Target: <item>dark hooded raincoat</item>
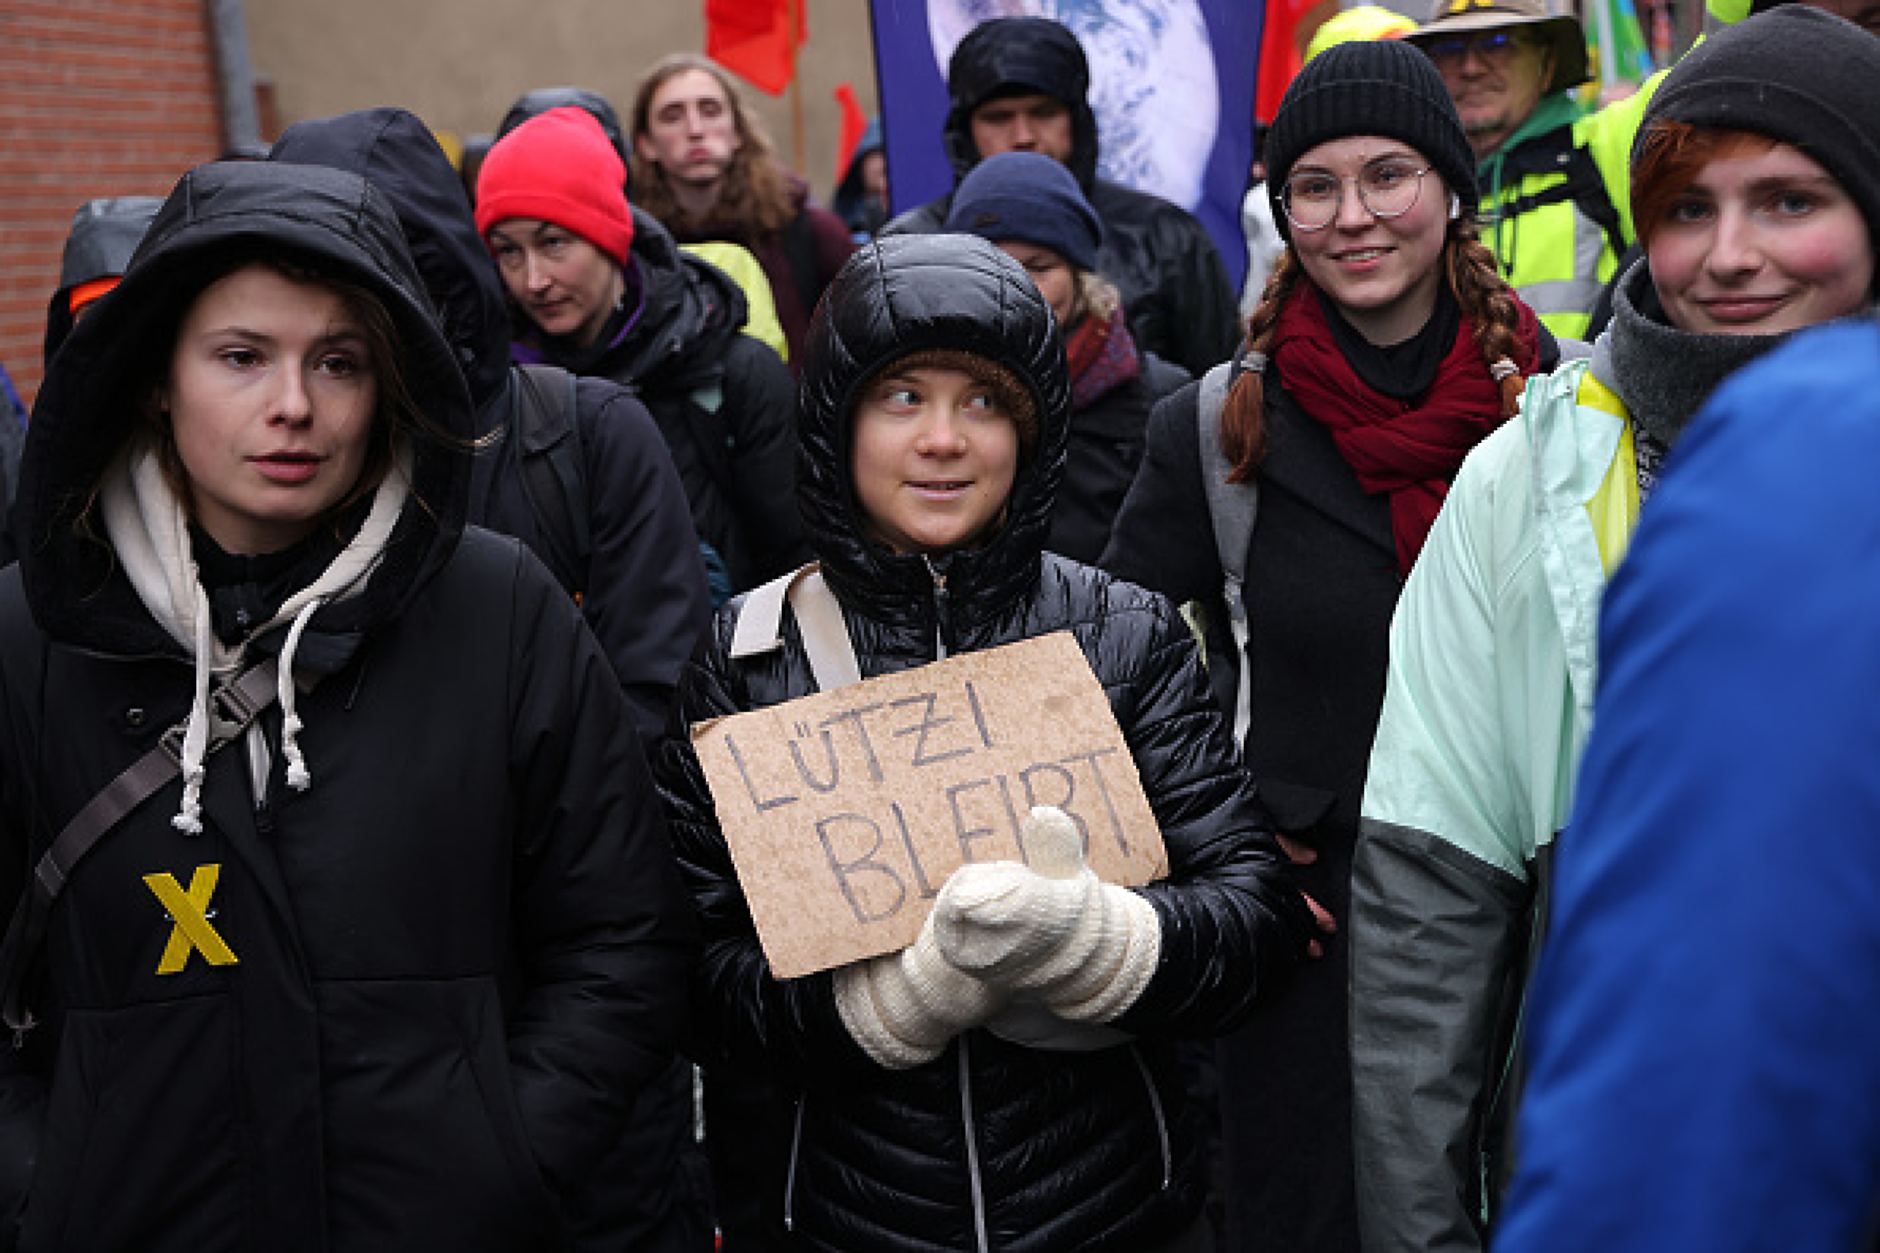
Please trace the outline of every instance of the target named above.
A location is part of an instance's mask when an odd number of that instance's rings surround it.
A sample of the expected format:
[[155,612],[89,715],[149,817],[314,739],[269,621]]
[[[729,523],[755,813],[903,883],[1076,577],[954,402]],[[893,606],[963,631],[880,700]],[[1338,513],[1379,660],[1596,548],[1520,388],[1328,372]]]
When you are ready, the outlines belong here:
[[[441,433],[414,436],[410,495],[361,594],[317,608],[292,651],[307,790],[284,784],[279,707],[262,714],[263,754],[247,741],[207,760],[199,835],[176,828],[181,783],[174,779],[110,831],[76,868],[51,914],[31,1003],[45,1020],[20,1047],[0,1050],[0,1245],[110,1253],[561,1249],[563,1201],[615,1141],[636,1091],[667,1064],[691,940],[661,818],[617,684],[569,599],[521,544],[465,525],[474,414],[455,357],[436,324],[392,212],[363,180],[331,169],[221,162],[186,175],[158,216],[124,283],[72,332],[38,400],[23,467],[21,563],[0,575],[0,900],[9,912],[36,858],[75,811],[183,717],[192,700],[193,659],[155,619],[81,512],[136,422],[125,383],[137,354],[166,353],[165,317],[202,284],[209,259],[236,249],[309,257],[372,290],[393,314],[411,397]],[[236,960],[216,964],[191,947],[171,974],[161,958],[180,930],[146,876],[194,885],[209,866],[215,878],[201,915]],[[279,628],[246,643],[251,658],[284,649]]]

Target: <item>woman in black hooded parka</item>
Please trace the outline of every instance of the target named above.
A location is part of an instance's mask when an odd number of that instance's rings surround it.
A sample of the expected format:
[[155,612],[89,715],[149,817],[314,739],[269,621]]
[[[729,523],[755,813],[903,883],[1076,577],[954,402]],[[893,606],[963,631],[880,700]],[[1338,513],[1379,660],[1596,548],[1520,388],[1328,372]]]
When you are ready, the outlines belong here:
[[[974,943],[944,949],[933,926],[906,951],[787,981],[770,973],[694,751],[678,742],[663,747],[659,776],[707,948],[694,988],[697,1060],[766,1077],[793,1102],[790,1133],[774,1148],[771,1220],[795,1248],[855,1250],[1174,1250],[1200,1242],[1204,1168],[1175,1048],[1180,1038],[1211,1035],[1237,1022],[1307,954],[1313,915],[1287,875],[1208,694],[1197,651],[1184,623],[1164,599],[1042,550],[1068,441],[1069,403],[1063,350],[1050,309],[1019,264],[980,239],[905,235],[864,246],[832,283],[812,325],[801,390],[799,484],[806,533],[842,612],[864,678],[1061,630],[1075,637],[1107,694],[1167,845],[1170,876],[1138,890],[1090,883],[1088,900],[1125,940],[1082,970],[1117,972],[1081,1000],[1028,981],[1031,975],[967,960]],[[749,597],[729,605],[680,683],[681,710],[689,723],[777,704],[817,690],[793,614],[785,611],[779,649],[734,661],[729,644]],[[1021,894],[1038,878],[1018,863],[980,863],[952,876],[1004,875]],[[1007,1014],[1019,1001],[1050,1016],[1022,1024]],[[884,468],[883,441],[908,455]]]
[[[34,1251],[559,1249],[562,1201],[616,1140],[637,1089],[666,1064],[692,939],[661,818],[617,682],[570,599],[520,544],[463,525],[471,470],[472,403],[389,208],[364,181],[338,170],[221,162],[186,174],[160,211],[122,283],[73,331],[38,398],[23,464],[20,564],[0,575],[0,897],[11,907],[52,836],[123,769],[169,737],[179,768],[66,871],[23,993],[42,1023],[0,1054],[0,1244]],[[221,753],[207,751],[227,706],[211,689],[268,657],[280,667],[271,705]]]

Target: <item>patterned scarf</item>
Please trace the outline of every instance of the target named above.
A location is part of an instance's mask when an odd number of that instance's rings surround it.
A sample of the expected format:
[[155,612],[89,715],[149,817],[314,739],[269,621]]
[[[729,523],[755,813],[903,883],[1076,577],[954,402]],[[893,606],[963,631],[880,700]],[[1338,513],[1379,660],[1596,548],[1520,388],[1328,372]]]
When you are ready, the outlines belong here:
[[[1282,384],[1306,414],[1327,428],[1367,494],[1388,494],[1400,573],[1408,575],[1466,453],[1502,423],[1500,392],[1474,340],[1472,324],[1465,318],[1429,389],[1414,402],[1386,397],[1364,382],[1338,347],[1312,286],[1302,282],[1294,288],[1276,323],[1272,357]],[[1539,324],[1529,307],[1517,301],[1519,316],[1514,362],[1524,377],[1536,371],[1539,355]]]
[[1067,362],[1072,382],[1073,409],[1081,409],[1140,374],[1140,361],[1138,352],[1119,305],[1106,321],[1086,315],[1065,338]]

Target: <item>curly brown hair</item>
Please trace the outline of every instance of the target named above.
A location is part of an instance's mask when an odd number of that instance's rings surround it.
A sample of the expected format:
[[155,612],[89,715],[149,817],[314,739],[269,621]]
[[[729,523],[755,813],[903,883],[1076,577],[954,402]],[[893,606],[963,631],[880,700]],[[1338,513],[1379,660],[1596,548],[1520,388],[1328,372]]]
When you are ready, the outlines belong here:
[[[1478,240],[1472,215],[1451,221],[1442,256],[1448,284],[1469,322],[1485,365],[1492,369],[1502,358],[1514,359],[1520,311],[1513,293],[1502,277],[1492,252]],[[1242,370],[1229,392],[1220,423],[1220,447],[1233,468],[1227,481],[1237,483],[1251,481],[1267,451],[1266,400],[1262,370]],[[1269,354],[1280,312],[1305,274],[1293,248],[1288,245],[1268,280],[1259,304],[1247,319],[1244,342],[1247,353]],[[1500,378],[1501,416],[1505,420],[1515,414],[1525,382],[1518,371]]]
[[[662,58],[646,73],[635,94],[630,121],[633,146],[631,185],[636,204],[678,234],[751,242],[781,233],[798,211],[786,174],[775,158],[775,145],[757,116],[747,111],[729,74],[702,55],[682,51]],[[693,70],[710,75],[723,93],[741,143],[727,168],[719,194],[706,221],[692,221],[679,206],[660,166],[639,155],[638,142],[649,134],[653,96],[671,79]]]

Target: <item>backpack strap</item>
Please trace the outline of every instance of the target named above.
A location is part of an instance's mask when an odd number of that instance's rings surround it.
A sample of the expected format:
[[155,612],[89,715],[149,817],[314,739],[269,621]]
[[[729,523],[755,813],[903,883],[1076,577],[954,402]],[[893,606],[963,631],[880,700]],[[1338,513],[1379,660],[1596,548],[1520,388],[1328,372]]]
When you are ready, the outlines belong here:
[[1258,487],[1254,482],[1228,483],[1233,468],[1220,444],[1221,423],[1226,397],[1236,373],[1237,361],[1214,365],[1202,378],[1197,401],[1197,434],[1206,499],[1223,577],[1223,597],[1236,650],[1235,657],[1238,677],[1233,727],[1236,745],[1243,744],[1250,722],[1251,687],[1250,668],[1246,651],[1250,636],[1249,618],[1244,599],[1245,560],[1257,517]]
[[584,453],[576,421],[578,377],[555,365],[525,365],[510,370],[511,425],[523,489],[539,525],[549,561],[577,595],[586,590],[584,586],[593,548]]
[[794,612],[813,676],[821,692],[861,682],[859,666],[840,605],[814,562],[752,590],[741,603],[729,653],[733,660],[773,651],[783,646],[781,627],[783,606],[787,602]]
[[[89,800],[66,824],[36,864],[0,944],[0,1017],[19,1039],[38,1022],[25,1002],[29,970],[43,941],[50,912],[77,866],[108,832],[179,773],[187,719],[166,731],[156,746],[135,761]],[[254,665],[210,694],[208,754],[243,734],[256,717],[277,700],[278,657]]]
[[1561,173],[1564,180],[1538,192],[1516,196],[1499,207],[1494,217],[1503,220],[1523,215],[1535,209],[1568,200],[1602,230],[1615,257],[1623,255],[1629,245],[1622,235],[1620,216],[1589,149],[1574,143],[1571,124],[1554,129],[1523,145],[1507,159],[1506,171],[1518,180],[1530,174]]

